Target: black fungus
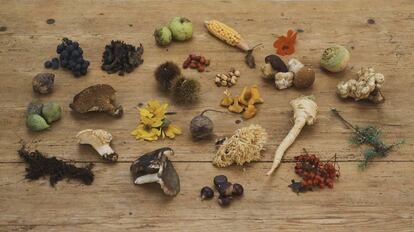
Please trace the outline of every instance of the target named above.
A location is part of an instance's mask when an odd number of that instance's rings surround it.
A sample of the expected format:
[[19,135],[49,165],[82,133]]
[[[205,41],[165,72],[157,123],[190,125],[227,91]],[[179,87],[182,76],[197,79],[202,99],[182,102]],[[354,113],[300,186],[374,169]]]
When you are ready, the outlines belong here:
[[110,74],[118,72],[119,75],[124,75],[125,71],[127,74],[131,72],[136,68],[143,63],[143,59],[141,58],[143,54],[144,50],[142,44],[138,47],[132,46],[134,45],[127,44],[122,41],[111,41],[111,43],[105,46],[105,50],[103,54],[102,63],[101,69],[105,71]]
[[36,180],[42,177],[48,175],[50,176],[49,181],[52,188],[59,181],[65,178],[72,179],[77,179],[81,180],[84,184],[88,185],[92,184],[94,179],[94,175],[91,170],[93,165],[91,163],[85,167],[77,167],[73,164],[69,164],[61,160],[59,160],[55,157],[45,157],[41,152],[37,151],[31,152],[26,149],[25,146],[22,146],[18,153],[23,160],[29,165],[26,169],[25,179]]

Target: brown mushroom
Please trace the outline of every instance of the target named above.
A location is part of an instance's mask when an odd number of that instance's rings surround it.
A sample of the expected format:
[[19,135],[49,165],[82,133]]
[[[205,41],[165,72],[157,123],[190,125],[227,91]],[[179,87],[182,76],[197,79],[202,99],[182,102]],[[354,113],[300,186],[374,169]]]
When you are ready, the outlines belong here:
[[315,80],[315,73],[313,70],[313,69],[306,67],[302,68],[296,73],[294,80],[293,78],[293,83],[296,88],[307,88],[313,85],[313,84]]
[[165,194],[169,196],[174,196],[178,194],[180,190],[180,180],[178,175],[170,160],[168,159],[167,155],[173,155],[174,153],[172,149],[167,147],[164,147],[151,152],[145,154],[140,157],[135,161],[133,163],[130,168],[131,173],[134,177],[134,184],[158,183]]
[[94,111],[101,112],[106,112],[112,116],[117,117],[121,117],[123,113],[123,109],[121,105],[115,105],[115,91],[112,86],[105,84],[96,84],[98,85],[91,86],[83,90],[79,93],[73,98],[73,103],[69,104],[70,108],[79,113],[85,113]]

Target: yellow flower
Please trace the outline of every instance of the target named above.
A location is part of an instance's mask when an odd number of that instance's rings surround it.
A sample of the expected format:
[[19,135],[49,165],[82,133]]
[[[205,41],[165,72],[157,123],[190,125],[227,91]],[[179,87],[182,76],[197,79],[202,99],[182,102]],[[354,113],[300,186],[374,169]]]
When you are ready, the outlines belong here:
[[174,125],[170,124],[169,125],[161,130],[162,135],[163,139],[166,136],[171,139],[175,138],[176,135],[180,135],[182,132],[182,130],[178,127]]
[[139,108],[140,116],[140,123],[144,124],[145,126],[149,128],[154,127],[160,127],[162,124],[163,118],[158,117],[154,117],[154,115],[146,109],[144,108],[140,109]]
[[150,100],[147,104],[147,105],[146,109],[153,114],[153,116],[157,118],[164,119],[165,117],[166,111],[167,113],[168,104],[162,104],[157,100]]
[[141,139],[149,141],[152,141],[157,140],[160,135],[160,130],[156,128],[148,127],[143,124],[139,124],[138,126],[131,134],[135,136],[136,139]]
[[139,109],[140,121],[137,127],[131,134],[135,136],[136,139],[141,139],[149,141],[157,140],[161,136],[163,138],[167,137],[172,139],[177,135],[182,134],[181,129],[175,126],[170,124],[170,121],[166,119],[165,115],[167,111],[168,104],[162,104],[157,100],[150,100],[145,107]]

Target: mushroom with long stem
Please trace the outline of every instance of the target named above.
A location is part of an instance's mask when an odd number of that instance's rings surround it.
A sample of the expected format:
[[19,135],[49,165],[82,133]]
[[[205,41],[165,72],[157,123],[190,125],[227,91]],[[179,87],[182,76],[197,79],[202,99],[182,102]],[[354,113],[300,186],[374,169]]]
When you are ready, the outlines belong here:
[[313,125],[316,119],[318,109],[317,105],[313,99],[313,96],[304,96],[296,98],[289,102],[292,107],[294,112],[294,125],[291,129],[288,134],[283,140],[280,144],[275,153],[273,163],[271,168],[267,175],[271,175],[276,169],[278,167],[285,152],[293,143],[299,134],[302,129],[305,125]]

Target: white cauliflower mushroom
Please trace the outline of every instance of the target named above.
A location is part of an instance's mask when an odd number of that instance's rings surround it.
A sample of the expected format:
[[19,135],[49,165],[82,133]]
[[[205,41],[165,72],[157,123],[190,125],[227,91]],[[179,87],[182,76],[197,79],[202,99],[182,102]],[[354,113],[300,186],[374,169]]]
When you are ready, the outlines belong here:
[[286,89],[292,86],[293,85],[294,73],[292,72],[279,72],[275,74],[275,82],[276,88],[280,90],[282,89]]
[[380,73],[376,73],[374,69],[369,67],[370,68],[361,68],[361,70],[357,72],[358,79],[352,79],[345,82],[340,82],[337,86],[337,91],[338,95],[342,98],[346,98],[350,97],[357,101],[364,99],[370,100],[375,103],[379,103],[385,100],[381,92],[381,89],[385,81],[384,75]]

